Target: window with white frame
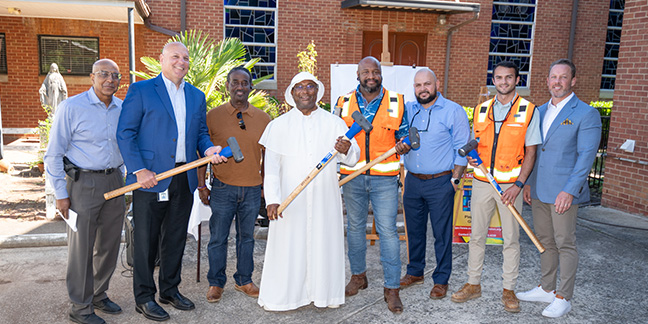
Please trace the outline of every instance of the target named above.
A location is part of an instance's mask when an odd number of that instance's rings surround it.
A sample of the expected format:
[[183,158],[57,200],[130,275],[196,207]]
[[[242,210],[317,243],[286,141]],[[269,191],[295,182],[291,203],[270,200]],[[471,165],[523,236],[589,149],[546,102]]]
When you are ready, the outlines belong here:
[[616,73],[621,36],[623,15],[625,0],[610,0],[610,4],[607,29],[603,67],[600,90],[614,90],[615,85]]
[[531,67],[531,66],[536,7],[536,0],[508,0],[506,1],[493,1],[489,56],[487,75],[487,84],[492,86],[492,74],[494,66],[503,61],[510,61],[514,62],[518,65],[520,74],[520,81],[518,86],[523,87],[528,87]]
[[64,75],[89,75],[92,71],[92,66],[99,58],[99,39],[95,37],[48,36],[40,35],[39,42],[40,74],[48,74],[51,63],[57,63],[60,73]]
[[239,38],[246,47],[247,51],[247,60],[254,58],[260,58],[260,60],[254,67],[252,71],[253,79],[272,74],[271,80],[275,80],[276,73],[277,59],[276,51],[277,47],[277,0],[224,0],[224,36]]

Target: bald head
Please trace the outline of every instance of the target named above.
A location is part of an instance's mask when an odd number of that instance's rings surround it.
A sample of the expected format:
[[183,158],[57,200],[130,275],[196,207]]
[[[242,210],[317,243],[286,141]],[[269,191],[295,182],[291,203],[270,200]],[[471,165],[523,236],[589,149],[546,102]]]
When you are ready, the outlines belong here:
[[379,61],[375,58],[371,56],[369,56],[362,59],[358,64],[357,76],[360,83],[360,89],[363,95],[367,99],[367,95],[372,94],[378,94],[382,86],[382,81],[381,66]]
[[179,42],[172,42],[165,45],[160,56],[160,61],[162,73],[166,78],[174,83],[178,88],[188,71],[189,65],[189,60],[190,60],[188,51],[185,45]]
[[414,80],[414,90],[417,100],[424,108],[428,108],[433,105],[436,100],[437,96],[437,90],[440,84],[434,72],[428,68],[423,68],[418,71],[415,75]]
[[95,61],[92,67],[92,71],[93,73],[101,71],[103,67],[114,67],[117,71],[119,70],[118,66],[113,60],[105,58],[106,59],[102,59]]
[[93,89],[98,98],[108,107],[112,101],[114,93],[119,89],[119,87],[121,76],[118,65],[113,61],[109,59],[103,59],[96,61],[93,65],[93,72],[90,76],[93,85]]

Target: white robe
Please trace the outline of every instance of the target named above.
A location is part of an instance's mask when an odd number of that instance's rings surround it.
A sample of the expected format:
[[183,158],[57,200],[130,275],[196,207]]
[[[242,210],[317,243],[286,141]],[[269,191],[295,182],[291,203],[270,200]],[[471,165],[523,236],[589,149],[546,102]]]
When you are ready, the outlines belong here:
[[[348,154],[338,154],[292,202],[283,212],[283,218],[270,222],[258,304],[270,310],[277,311],[291,310],[314,302],[316,308],[344,304],[345,266],[342,204],[338,182],[336,162],[354,165],[359,160],[360,149],[353,138]],[[269,123],[259,142],[266,147],[265,162],[264,192],[267,205],[280,204],[334,147],[337,137],[345,134],[348,128],[342,119],[321,109],[312,112],[309,116],[305,116],[296,108]]]

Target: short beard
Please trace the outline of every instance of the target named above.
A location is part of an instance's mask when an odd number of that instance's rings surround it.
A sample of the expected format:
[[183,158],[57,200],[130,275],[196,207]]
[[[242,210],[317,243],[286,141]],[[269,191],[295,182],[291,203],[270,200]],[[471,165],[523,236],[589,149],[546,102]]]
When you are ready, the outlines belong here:
[[417,102],[422,105],[427,104],[435,100],[437,96],[436,90],[435,92],[431,93],[429,97],[426,99],[424,99],[416,95]]
[[370,87],[366,86],[366,82],[362,83],[361,84],[362,89],[366,91],[368,93],[374,93],[378,91],[382,87],[381,82],[377,82],[376,86],[372,87]]

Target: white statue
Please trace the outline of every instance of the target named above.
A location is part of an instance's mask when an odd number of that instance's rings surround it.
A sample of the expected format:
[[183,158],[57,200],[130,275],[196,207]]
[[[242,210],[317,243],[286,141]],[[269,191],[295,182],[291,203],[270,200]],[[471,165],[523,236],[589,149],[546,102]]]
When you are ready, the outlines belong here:
[[56,63],[52,63],[49,71],[43,82],[43,83],[39,91],[41,104],[47,106],[51,107],[51,115],[53,116],[59,103],[68,98],[67,97],[67,89],[65,81],[59,71],[58,65]]

